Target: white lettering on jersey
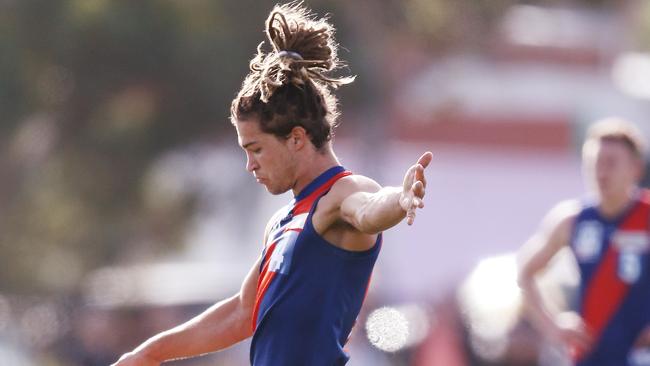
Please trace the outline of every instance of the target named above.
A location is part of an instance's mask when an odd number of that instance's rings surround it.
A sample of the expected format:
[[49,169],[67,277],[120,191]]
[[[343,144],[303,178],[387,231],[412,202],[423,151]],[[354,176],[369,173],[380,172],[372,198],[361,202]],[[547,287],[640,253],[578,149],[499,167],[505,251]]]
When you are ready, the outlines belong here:
[[296,241],[305,224],[308,214],[307,213],[294,216],[289,223],[287,223],[273,232],[269,239],[276,243],[275,248],[269,260],[268,270],[272,272],[278,272],[284,274],[288,274],[290,269],[292,256]]
[[618,230],[613,237],[613,245],[615,245],[619,252],[618,265],[618,275],[621,280],[629,284],[635,283],[640,277],[643,271],[642,255],[648,252],[650,245],[649,237],[647,232],[643,230]]
[[642,268],[641,257],[639,254],[631,253],[626,253],[624,252],[619,254],[618,269],[618,275],[621,280],[626,283],[631,284],[635,283],[640,277],[642,272]]
[[630,230],[619,230],[614,234],[613,239],[614,244],[620,252],[633,253],[644,253],[648,251],[650,244],[647,231],[639,230],[634,231]]
[[575,245],[574,247],[576,258],[579,262],[591,262],[597,259],[602,247],[603,235],[603,227],[601,223],[597,221],[592,220],[590,221],[586,221],[579,223],[576,233]]

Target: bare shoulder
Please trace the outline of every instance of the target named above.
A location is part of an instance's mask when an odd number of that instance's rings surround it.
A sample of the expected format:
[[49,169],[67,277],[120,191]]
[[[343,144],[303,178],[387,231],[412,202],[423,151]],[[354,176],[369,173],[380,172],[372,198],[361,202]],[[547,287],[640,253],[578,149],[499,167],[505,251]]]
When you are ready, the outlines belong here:
[[335,182],[327,194],[323,196],[314,213],[312,220],[315,230],[329,242],[336,246],[350,250],[365,250],[370,248],[376,243],[376,235],[371,235],[362,233],[349,222],[344,219],[344,207],[359,207],[367,195],[371,195],[379,191],[382,187],[375,181],[367,177],[360,175],[350,175],[341,178]]
[[567,200],[556,204],[547,214],[544,218],[537,233],[536,238],[541,241],[540,245],[544,247],[548,247],[553,251],[569,244],[573,227],[575,220],[581,209],[580,201],[574,200]]
[[350,195],[359,192],[375,193],[381,189],[381,187],[377,182],[370,178],[362,175],[349,175],[338,180],[332,187],[330,191],[330,195],[341,200]]
[[374,193],[380,190],[381,186],[376,182],[370,178],[360,175],[350,175],[341,178],[334,183],[330,190],[320,201],[317,211],[319,215],[318,221],[323,216],[325,222],[330,223],[338,219],[339,215],[339,211],[343,202],[349,197],[358,193]]
[[562,248],[570,244],[570,241],[573,224],[581,208],[580,203],[576,200],[567,200],[556,204],[547,214],[542,221],[542,223],[537,231],[526,243],[520,250],[518,254],[518,260],[520,264],[520,279],[531,279],[533,275],[546,266],[554,255]]
[[548,212],[543,221],[543,227],[552,230],[555,228],[564,227],[568,228],[572,225],[581,209],[581,205],[578,200],[572,199],[574,200],[568,200],[562,201],[557,204]]

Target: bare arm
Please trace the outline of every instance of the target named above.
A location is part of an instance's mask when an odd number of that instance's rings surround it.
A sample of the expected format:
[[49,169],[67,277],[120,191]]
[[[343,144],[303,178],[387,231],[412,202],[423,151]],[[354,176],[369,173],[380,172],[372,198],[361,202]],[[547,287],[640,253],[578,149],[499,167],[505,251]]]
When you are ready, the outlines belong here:
[[551,313],[545,303],[536,281],[536,275],[545,268],[559,250],[569,245],[572,228],[579,208],[576,202],[563,202],[550,211],[543,221],[539,230],[528,241],[522,248],[518,256],[519,266],[518,280],[524,296],[528,313],[532,321],[539,329],[543,333],[551,338],[572,346],[577,346],[585,350],[591,346],[591,338],[585,328],[581,318],[577,314],[569,312],[557,316]]
[[426,181],[424,175],[424,171],[431,161],[433,156],[430,152],[426,152],[419,158],[417,163],[410,167],[406,173],[402,187],[388,187],[382,188],[375,182],[367,178],[360,177],[343,189],[348,191],[342,193],[343,197],[340,208],[340,214],[343,220],[347,222],[361,232],[367,234],[376,234],[394,226],[407,217],[407,222],[410,226],[415,218],[415,209],[424,207],[423,198],[425,194]]
[[199,315],[185,323],[156,335],[148,340],[131,352],[124,355],[112,366],[156,366],[165,361],[196,356],[220,350],[228,347],[251,336],[252,332],[252,309],[254,305],[259,263],[259,259],[256,264],[251,268],[242,285],[240,292],[232,297],[217,303]]

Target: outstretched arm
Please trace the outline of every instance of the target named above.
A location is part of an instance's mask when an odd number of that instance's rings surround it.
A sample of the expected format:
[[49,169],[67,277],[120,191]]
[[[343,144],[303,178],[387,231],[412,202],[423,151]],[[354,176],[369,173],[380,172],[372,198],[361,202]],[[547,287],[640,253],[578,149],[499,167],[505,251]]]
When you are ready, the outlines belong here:
[[347,187],[349,194],[345,194],[340,207],[340,214],[343,219],[360,231],[367,234],[376,234],[396,225],[406,217],[409,225],[414,223],[416,209],[424,207],[423,198],[425,194],[426,181],[423,172],[432,160],[432,152],[426,152],[418,159],[417,163],[410,167],[405,175],[402,187],[386,187],[382,188],[375,182],[366,178],[359,178]]
[[221,350],[251,336],[252,332],[251,318],[255,297],[255,292],[258,275],[259,259],[248,274],[239,293],[231,298],[222,301],[209,308],[201,314],[183,324],[154,336],[132,351],[122,356],[113,366],[157,366],[166,361],[183,358],[187,358]]

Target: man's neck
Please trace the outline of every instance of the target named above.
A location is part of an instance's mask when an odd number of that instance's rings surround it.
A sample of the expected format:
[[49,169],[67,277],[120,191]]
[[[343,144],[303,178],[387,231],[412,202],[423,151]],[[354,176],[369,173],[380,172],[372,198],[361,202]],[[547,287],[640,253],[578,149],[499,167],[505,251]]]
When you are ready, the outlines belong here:
[[609,218],[613,218],[618,216],[628,207],[630,203],[634,198],[635,189],[625,194],[615,197],[609,197],[605,199],[601,197],[600,203],[598,208],[601,214],[605,217]]
[[307,185],[324,172],[329,169],[340,164],[330,147],[325,147],[326,151],[324,152],[319,152],[315,151],[311,154],[305,157],[304,161],[301,163],[296,177],[296,181],[292,189],[294,196],[298,195]]

